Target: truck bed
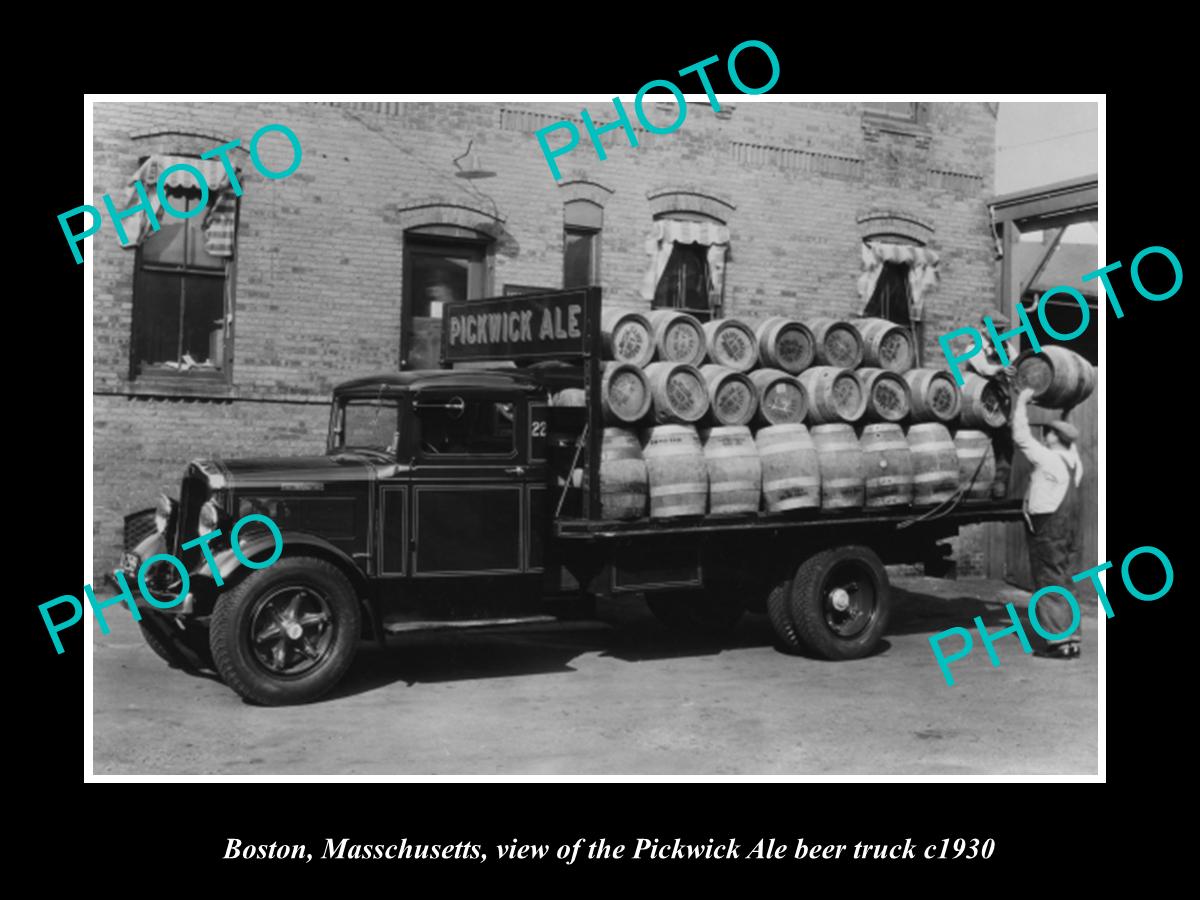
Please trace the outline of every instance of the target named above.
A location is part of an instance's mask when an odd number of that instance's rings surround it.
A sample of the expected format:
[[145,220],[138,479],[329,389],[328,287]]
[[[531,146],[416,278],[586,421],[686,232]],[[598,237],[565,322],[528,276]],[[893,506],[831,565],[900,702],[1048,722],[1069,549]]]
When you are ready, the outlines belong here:
[[[922,516],[932,512],[933,508],[924,510],[904,507],[895,509],[799,510],[777,513],[761,513],[734,516],[623,520],[592,520],[581,518],[559,518],[554,523],[555,536],[561,540],[584,541],[672,534],[724,533],[824,527],[877,528],[884,525],[900,528],[906,521],[918,528]],[[1021,519],[1022,502],[1018,500],[964,500],[952,509],[922,520],[942,526],[959,526],[996,521],[1017,521]]]

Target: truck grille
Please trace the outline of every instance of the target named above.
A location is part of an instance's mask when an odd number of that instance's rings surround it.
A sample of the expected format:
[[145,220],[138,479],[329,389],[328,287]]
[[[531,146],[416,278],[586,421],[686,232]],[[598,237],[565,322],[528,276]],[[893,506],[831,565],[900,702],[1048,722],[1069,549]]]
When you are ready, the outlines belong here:
[[127,551],[141,543],[155,531],[155,508],[151,507],[125,516],[124,521],[124,541],[123,548]]
[[189,563],[187,556],[200,556],[199,548],[194,548],[181,555],[180,546],[198,536],[198,519],[201,506],[209,498],[208,481],[203,475],[189,471],[182,481],[177,518],[177,525],[173,539],[170,543],[174,555]]

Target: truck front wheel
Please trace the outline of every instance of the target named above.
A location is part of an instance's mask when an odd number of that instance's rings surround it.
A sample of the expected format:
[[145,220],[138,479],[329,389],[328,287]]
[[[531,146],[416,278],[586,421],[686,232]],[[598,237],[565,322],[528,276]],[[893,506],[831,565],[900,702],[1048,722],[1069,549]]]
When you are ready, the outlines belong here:
[[890,584],[881,560],[873,550],[864,546],[843,546],[819,552],[801,564],[792,583],[789,607],[798,637],[809,650],[824,658],[837,660],[861,658],[871,653],[881,639],[887,624],[890,607]]
[[210,642],[216,669],[229,686],[248,701],[264,705],[285,705],[312,701],[333,687],[347,671],[357,650],[361,627],[361,611],[352,586],[338,568],[323,560],[306,557],[290,557],[249,575],[217,602],[210,624]]

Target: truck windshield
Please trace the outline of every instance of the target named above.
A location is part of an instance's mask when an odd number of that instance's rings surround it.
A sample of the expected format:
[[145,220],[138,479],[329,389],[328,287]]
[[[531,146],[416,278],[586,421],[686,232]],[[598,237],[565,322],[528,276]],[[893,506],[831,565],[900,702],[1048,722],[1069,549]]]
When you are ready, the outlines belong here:
[[396,453],[398,440],[399,406],[396,400],[379,399],[375,400],[348,400],[341,406],[335,425],[334,446],[341,448],[369,448],[391,453]]

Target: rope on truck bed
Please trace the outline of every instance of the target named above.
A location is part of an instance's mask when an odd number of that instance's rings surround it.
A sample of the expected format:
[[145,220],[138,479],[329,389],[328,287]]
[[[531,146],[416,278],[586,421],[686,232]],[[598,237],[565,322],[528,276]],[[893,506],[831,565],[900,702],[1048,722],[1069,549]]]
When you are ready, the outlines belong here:
[[570,490],[572,477],[587,439],[589,424],[585,423],[576,444],[576,451],[564,482],[563,490],[559,498],[555,513],[555,518],[559,519],[568,491]]
[[[969,482],[961,486],[948,498],[922,514],[903,521],[896,525],[897,530],[903,529],[919,522],[932,521],[943,518],[953,512],[966,494],[973,486],[989,454],[985,452],[982,456]],[[988,452],[993,452],[990,444]]]

